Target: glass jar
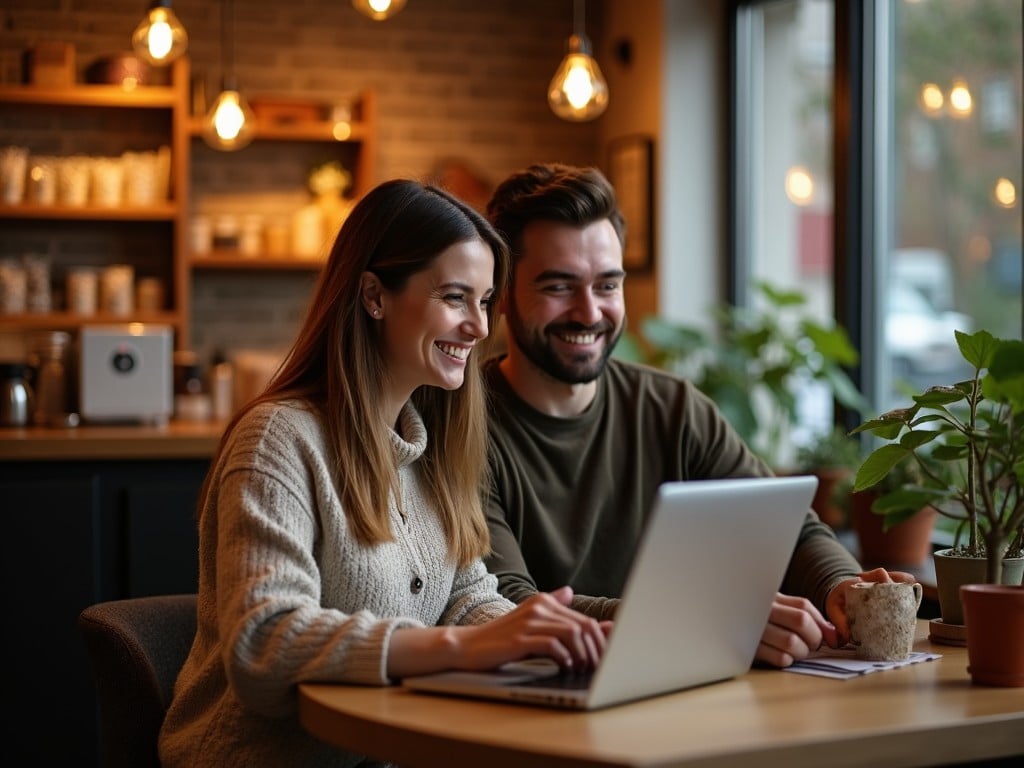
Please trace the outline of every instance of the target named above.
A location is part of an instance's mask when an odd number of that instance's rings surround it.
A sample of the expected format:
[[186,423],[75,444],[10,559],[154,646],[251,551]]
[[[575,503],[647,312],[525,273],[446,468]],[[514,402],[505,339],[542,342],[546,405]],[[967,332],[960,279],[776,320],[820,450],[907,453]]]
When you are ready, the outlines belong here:
[[35,396],[32,418],[33,423],[38,426],[70,426],[71,410],[70,383],[69,372],[71,368],[69,360],[71,336],[65,331],[49,331],[35,334],[31,337],[28,355],[29,366],[33,373],[32,377]]

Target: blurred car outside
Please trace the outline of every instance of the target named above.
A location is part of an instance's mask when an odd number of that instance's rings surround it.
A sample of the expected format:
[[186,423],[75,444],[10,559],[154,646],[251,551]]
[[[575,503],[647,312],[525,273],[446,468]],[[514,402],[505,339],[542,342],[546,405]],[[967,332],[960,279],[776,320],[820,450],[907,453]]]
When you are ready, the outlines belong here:
[[957,345],[954,331],[972,332],[973,321],[968,315],[948,309],[938,310],[920,290],[912,285],[892,282],[886,290],[885,335],[886,351],[892,362],[894,378],[909,378],[921,373],[938,374],[957,371],[961,366],[961,356]]

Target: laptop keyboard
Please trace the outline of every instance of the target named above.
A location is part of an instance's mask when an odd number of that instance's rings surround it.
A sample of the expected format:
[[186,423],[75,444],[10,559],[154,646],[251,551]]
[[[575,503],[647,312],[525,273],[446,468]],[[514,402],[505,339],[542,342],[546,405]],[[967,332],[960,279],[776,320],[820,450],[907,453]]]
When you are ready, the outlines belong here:
[[593,679],[593,673],[576,673],[568,672],[553,676],[517,683],[517,687],[553,688],[563,690],[585,690],[589,688]]

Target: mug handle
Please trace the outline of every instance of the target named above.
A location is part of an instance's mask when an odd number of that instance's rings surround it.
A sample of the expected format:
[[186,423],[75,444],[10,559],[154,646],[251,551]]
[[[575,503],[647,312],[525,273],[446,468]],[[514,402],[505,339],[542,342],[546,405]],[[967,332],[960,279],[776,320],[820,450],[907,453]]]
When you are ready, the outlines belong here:
[[919,583],[915,582],[912,586],[914,591],[916,603],[916,607],[920,608],[923,596],[923,586]]

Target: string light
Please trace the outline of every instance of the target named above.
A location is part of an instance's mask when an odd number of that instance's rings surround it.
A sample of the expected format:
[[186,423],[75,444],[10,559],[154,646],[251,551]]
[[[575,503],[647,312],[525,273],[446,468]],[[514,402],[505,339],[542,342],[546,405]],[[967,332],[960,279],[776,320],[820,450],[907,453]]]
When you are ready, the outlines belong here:
[[406,0],[352,0],[352,4],[358,11],[374,20],[381,21],[390,18],[396,14],[405,6]]
[[186,30],[171,8],[171,0],[154,0],[145,17],[136,28],[132,37],[132,46],[135,53],[148,63],[159,66],[167,65],[185,53],[189,44]]
[[609,98],[608,87],[600,68],[591,54],[591,45],[584,32],[584,0],[574,0],[574,34],[568,39],[567,52],[550,83],[548,91],[548,102],[554,113],[562,119],[574,121],[587,121],[598,117],[607,107]]
[[219,150],[230,151],[241,149],[251,142],[254,134],[255,115],[242,95],[233,72],[233,59],[232,0],[224,0],[222,6],[221,43],[223,80],[221,92],[204,118],[201,133],[207,144]]

